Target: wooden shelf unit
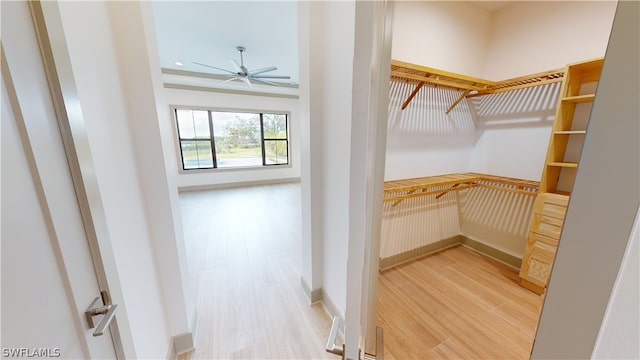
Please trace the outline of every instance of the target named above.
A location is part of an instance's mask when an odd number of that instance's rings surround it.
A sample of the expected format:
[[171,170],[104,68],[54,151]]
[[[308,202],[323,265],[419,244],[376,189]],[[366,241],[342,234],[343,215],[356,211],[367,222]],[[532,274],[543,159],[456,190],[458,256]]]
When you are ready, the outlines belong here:
[[[384,202],[389,202],[393,201],[394,206],[406,199],[416,197],[431,195],[441,196],[451,191],[457,191],[474,187],[482,187],[534,196],[538,193],[539,182],[535,181],[477,173],[463,173],[459,174],[452,174],[396,180],[385,181],[384,186]],[[447,188],[442,188],[445,186],[450,186]]]
[[584,139],[595,91],[604,60],[603,58],[567,65],[561,90],[541,181],[539,193],[536,198],[529,236],[520,271],[520,284],[540,295],[545,291],[563,226],[567,205],[569,201]]
[[447,115],[462,99],[473,97],[515,90],[558,82],[563,80],[564,74],[564,69],[558,69],[532,74],[522,76],[499,81],[494,81],[478,78],[396,60],[391,60],[391,78],[400,79],[416,83],[416,87],[402,104],[401,109],[404,110],[422,87],[426,84],[437,86],[442,86],[462,91],[460,97],[446,110]]

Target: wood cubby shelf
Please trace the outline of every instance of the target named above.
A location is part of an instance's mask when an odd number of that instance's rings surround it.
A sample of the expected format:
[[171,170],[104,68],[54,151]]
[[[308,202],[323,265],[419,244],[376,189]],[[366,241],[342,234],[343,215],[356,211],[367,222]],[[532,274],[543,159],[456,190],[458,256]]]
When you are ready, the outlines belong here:
[[538,294],[545,293],[563,226],[566,212],[579,162],[584,136],[569,136],[571,135],[586,135],[590,108],[578,110],[580,104],[593,102],[595,98],[595,91],[604,60],[601,58],[567,65],[559,99],[539,191],[535,201],[528,240],[522,262],[519,276],[521,285]]

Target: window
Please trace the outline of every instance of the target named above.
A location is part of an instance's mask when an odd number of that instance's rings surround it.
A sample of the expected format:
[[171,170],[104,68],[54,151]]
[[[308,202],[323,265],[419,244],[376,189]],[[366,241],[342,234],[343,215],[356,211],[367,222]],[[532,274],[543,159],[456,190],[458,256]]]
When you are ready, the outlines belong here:
[[288,149],[288,114],[271,113],[230,112],[206,110],[175,109],[175,113],[182,164],[183,170],[221,168],[254,167],[280,165],[285,165],[289,164]]

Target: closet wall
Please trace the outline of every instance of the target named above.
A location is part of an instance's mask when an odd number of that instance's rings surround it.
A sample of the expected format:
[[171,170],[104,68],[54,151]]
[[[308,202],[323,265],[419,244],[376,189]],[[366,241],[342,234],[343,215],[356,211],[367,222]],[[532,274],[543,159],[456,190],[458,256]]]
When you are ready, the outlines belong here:
[[[469,2],[429,2],[396,2],[394,10],[394,32],[392,58],[399,60],[492,80],[500,80],[563,67],[568,63],[604,56],[616,6],[616,1],[590,2],[514,2],[500,10],[491,13]],[[457,96],[456,91],[440,88],[424,87],[403,112],[400,107],[417,84],[392,80],[385,180],[389,180],[463,172],[476,172],[534,180],[540,180],[554,115],[560,83],[475,98],[462,102],[448,115],[443,114]],[[389,257],[460,234],[515,257],[523,257],[533,201],[532,196],[480,188],[457,192],[458,201],[452,192],[437,200],[432,196],[421,197],[392,206],[386,202],[383,218],[381,258]]]
[[[392,82],[385,177],[388,180],[468,171],[471,152],[474,146],[475,134],[469,112],[458,108],[449,116],[443,115],[447,108],[456,98],[451,99],[452,91],[431,91],[425,86],[406,110],[400,112],[400,106],[415,87],[416,83]],[[399,60],[469,75],[481,76],[484,69],[482,62],[488,45],[491,26],[489,12],[463,2],[409,2],[399,1],[394,4],[392,59]]]
[[[491,33],[485,57],[483,78],[498,80],[564,67],[566,64],[604,56],[610,33],[617,2],[613,1],[545,2],[524,1],[512,4],[494,13],[492,17]],[[484,112],[477,117],[478,138],[471,155],[470,171],[491,173],[534,180],[540,179],[556,105],[558,84],[476,99],[490,105],[492,101],[496,106],[483,106]]]

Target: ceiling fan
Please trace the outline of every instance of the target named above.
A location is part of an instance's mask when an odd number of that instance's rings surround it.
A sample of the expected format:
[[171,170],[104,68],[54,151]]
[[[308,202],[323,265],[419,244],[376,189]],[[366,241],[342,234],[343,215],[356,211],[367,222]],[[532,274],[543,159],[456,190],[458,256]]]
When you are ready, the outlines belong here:
[[290,76],[270,75],[261,75],[265,73],[277,70],[277,66],[272,66],[250,71],[244,66],[243,59],[243,53],[246,49],[240,45],[236,47],[240,54],[241,63],[239,65],[235,59],[229,59],[236,71],[233,71],[216,67],[201,63],[193,62],[195,64],[219,70],[232,74],[232,76],[218,84],[219,85],[235,80],[243,81],[248,87],[252,87],[251,80],[261,83],[273,86],[278,86],[278,84],[264,79],[290,79]]

